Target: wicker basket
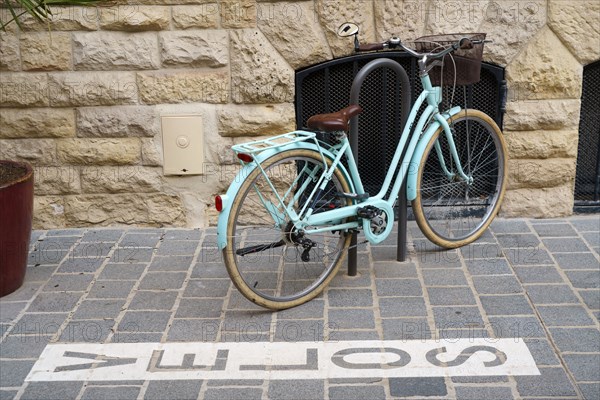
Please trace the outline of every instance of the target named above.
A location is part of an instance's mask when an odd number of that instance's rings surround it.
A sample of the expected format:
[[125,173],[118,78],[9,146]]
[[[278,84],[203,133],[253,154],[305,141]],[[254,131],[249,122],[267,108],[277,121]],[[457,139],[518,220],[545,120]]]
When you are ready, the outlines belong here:
[[[438,86],[467,85],[474,84],[480,80],[480,75],[483,52],[483,42],[478,44],[474,44],[472,49],[458,49],[454,52],[443,57],[443,67],[437,66],[430,70],[429,75],[433,85]],[[415,40],[415,50],[422,53],[431,52],[435,53],[443,50],[461,39],[466,37],[472,40],[482,41],[486,38],[486,33],[476,33],[462,34],[454,34],[434,35],[421,37]]]

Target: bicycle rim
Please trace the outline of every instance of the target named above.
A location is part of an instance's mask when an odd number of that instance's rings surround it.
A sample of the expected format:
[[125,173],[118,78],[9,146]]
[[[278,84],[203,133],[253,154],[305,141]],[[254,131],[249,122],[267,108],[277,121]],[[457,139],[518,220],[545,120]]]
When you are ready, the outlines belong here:
[[[440,129],[431,139],[427,146],[423,160],[419,167],[417,199],[413,203],[413,209],[418,223],[425,236],[433,242],[443,247],[450,248],[462,246],[476,240],[489,225],[496,214],[503,197],[505,186],[506,152],[504,141],[498,128],[488,116],[478,111],[469,110],[454,117],[450,123],[457,152],[464,172],[473,181],[469,182],[460,176],[444,131]],[[441,151],[436,150],[436,142]],[[446,170],[441,166],[445,164]]]
[[[296,230],[281,205],[280,198],[300,214],[308,202],[314,209],[314,214],[350,204],[348,200],[338,198],[337,193],[349,191],[349,186],[341,172],[337,170],[323,192],[317,198],[315,187],[325,169],[320,153],[308,150],[290,150],[272,157],[261,164],[264,174],[256,168],[248,177],[235,198],[228,228],[228,245],[226,249],[225,259],[228,271],[235,285],[246,298],[262,306],[274,309],[282,309],[301,304],[318,295],[333,277],[344,257],[349,243],[349,234],[329,231],[311,234]],[[265,173],[273,185],[269,185]]]

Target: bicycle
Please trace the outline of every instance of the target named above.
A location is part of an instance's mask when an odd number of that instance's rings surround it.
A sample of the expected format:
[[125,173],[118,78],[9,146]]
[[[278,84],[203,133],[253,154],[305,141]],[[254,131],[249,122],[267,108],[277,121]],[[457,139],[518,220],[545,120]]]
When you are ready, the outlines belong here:
[[[455,106],[440,112],[444,79],[451,81],[454,86],[478,81],[485,34],[447,35],[417,39],[415,49],[405,46],[396,36],[383,43],[359,44],[358,26],[346,22],[339,29],[340,36],[354,36],[355,51],[400,49],[417,58],[423,90],[412,108],[379,194],[372,196],[365,192],[346,134],[351,118],[363,111],[359,105],[352,105],[334,113],[312,116],[307,122],[308,128],[238,145],[232,147],[243,167],[225,195],[216,196],[215,205],[220,213],[218,223],[218,247],[222,252],[229,275],[238,290],[250,301],[270,309],[283,309],[299,305],[319,295],[336,274],[349,248],[351,233],[362,230],[368,242],[380,243],[391,234],[394,218],[393,207],[405,178],[407,191],[418,226],[429,240],[444,248],[461,247],[476,240],[489,225],[497,213],[505,191],[507,154],[501,131],[493,120],[481,111],[465,109]],[[333,140],[329,144],[318,139],[318,132],[328,132]],[[422,104],[426,106],[414,127],[416,117]]]

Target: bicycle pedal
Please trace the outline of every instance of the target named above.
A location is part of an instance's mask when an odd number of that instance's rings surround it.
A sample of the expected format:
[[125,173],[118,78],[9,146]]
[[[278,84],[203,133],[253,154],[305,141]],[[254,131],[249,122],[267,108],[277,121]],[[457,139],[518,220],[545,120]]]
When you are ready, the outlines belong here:
[[377,216],[381,213],[381,210],[373,206],[365,206],[367,207],[362,207],[357,209],[357,214],[360,218],[367,219],[372,219]]
[[370,197],[369,193],[360,194],[354,193],[347,193],[339,192],[335,195],[338,197],[341,197],[349,199],[356,200],[360,201],[368,199]]

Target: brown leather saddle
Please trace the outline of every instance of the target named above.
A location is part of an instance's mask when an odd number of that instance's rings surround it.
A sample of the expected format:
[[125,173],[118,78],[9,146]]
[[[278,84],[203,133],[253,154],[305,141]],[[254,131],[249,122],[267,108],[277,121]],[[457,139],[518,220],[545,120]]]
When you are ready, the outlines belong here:
[[307,124],[308,128],[315,130],[327,132],[338,131],[348,131],[349,127],[349,122],[351,118],[361,113],[362,111],[362,107],[358,105],[351,105],[334,113],[318,114],[313,116],[308,119]]

